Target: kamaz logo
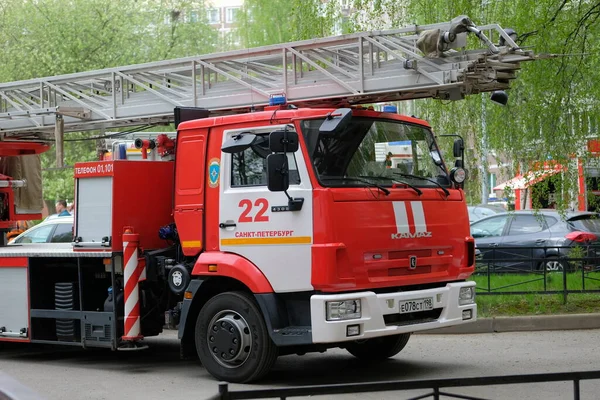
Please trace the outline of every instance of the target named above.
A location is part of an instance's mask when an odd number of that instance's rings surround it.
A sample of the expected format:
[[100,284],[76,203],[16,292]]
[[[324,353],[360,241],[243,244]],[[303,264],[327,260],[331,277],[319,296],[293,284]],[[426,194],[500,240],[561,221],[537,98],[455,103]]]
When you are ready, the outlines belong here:
[[391,238],[394,239],[402,239],[421,238],[428,238],[432,237],[432,233],[430,232],[417,232],[411,233],[401,232],[403,233],[399,233],[391,234]]
[[393,203],[393,208],[396,224],[397,232],[391,234],[391,239],[409,239],[432,238],[432,232],[428,231],[422,202],[416,201],[406,202],[398,201]]

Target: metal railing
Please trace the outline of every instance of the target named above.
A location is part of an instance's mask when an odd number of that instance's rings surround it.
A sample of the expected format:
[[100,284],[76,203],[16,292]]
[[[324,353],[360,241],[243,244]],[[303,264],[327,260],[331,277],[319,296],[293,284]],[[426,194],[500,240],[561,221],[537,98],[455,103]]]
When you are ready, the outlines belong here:
[[[540,247],[501,246],[496,247],[479,249],[481,253],[476,260],[476,270],[472,278],[477,281],[477,295],[515,295],[538,294],[562,294],[566,303],[567,294],[600,293],[600,247],[594,246],[581,247],[574,251],[572,247]],[[485,275],[485,280],[481,279]]]
[[355,393],[395,391],[407,391],[423,389],[430,390],[428,393],[408,398],[412,400],[431,398],[438,400],[442,396],[464,399],[481,400],[484,398],[446,392],[441,389],[514,384],[522,384],[546,382],[571,382],[573,386],[573,400],[581,399],[581,391],[580,382],[584,380],[591,380],[600,379],[600,370],[598,371],[588,371],[561,373],[554,373],[481,377],[435,379],[404,381],[391,381],[345,384],[336,384],[248,390],[229,390],[229,383],[219,383],[218,394],[209,398],[216,400],[255,399],[275,398],[284,399],[295,397],[335,395]]

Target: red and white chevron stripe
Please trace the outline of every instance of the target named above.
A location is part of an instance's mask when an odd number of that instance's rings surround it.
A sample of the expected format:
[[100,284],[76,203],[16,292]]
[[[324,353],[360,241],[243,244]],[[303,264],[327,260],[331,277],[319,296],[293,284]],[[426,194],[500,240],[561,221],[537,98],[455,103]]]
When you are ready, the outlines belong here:
[[131,233],[124,233],[123,238],[124,260],[125,264],[124,268],[125,288],[124,292],[125,298],[125,309],[124,332],[123,340],[137,340],[143,338],[140,332],[140,314],[139,291],[139,281],[145,278],[145,266],[138,263],[139,234]]

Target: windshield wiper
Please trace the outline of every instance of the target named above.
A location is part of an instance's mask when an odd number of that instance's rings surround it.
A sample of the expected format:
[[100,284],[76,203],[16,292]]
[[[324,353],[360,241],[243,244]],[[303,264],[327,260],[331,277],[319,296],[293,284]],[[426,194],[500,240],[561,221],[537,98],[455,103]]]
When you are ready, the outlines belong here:
[[394,182],[397,183],[405,185],[410,188],[414,190],[419,196],[422,195],[422,191],[418,188],[416,186],[412,185],[405,181],[399,180],[391,177],[379,176],[359,176],[362,178],[374,179],[383,180],[389,180]]
[[385,193],[386,195],[390,195],[390,191],[384,187],[360,178],[348,177],[335,177],[329,176],[331,177],[322,177],[319,179],[326,180],[330,180],[351,181],[355,181],[363,183],[369,186],[369,187],[373,187],[378,189]]
[[446,197],[450,196],[450,192],[439,183],[431,178],[420,176],[410,174],[395,172],[391,172],[395,175],[417,179],[429,181],[429,182],[433,183],[443,190],[446,195]]

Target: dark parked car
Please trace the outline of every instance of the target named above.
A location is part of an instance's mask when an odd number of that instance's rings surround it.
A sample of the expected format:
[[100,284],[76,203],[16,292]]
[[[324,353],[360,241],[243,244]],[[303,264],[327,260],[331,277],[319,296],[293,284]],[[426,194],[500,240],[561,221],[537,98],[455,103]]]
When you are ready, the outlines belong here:
[[[600,257],[600,214],[591,212],[567,212],[561,215],[557,210],[526,210],[506,212],[483,218],[471,224],[471,234],[475,238],[476,246],[482,253],[479,261],[490,265],[491,271],[516,271],[523,270],[536,271],[544,268],[548,271],[560,271],[567,267],[571,268],[581,265],[581,261],[567,262],[566,257],[586,258],[586,263],[596,265]],[[570,251],[576,247],[581,248],[581,252]]]
[[466,207],[468,208],[469,219],[470,223],[474,222],[483,218],[494,215],[500,213],[506,212],[506,209],[502,206],[490,204],[479,204],[481,205],[470,206]]

